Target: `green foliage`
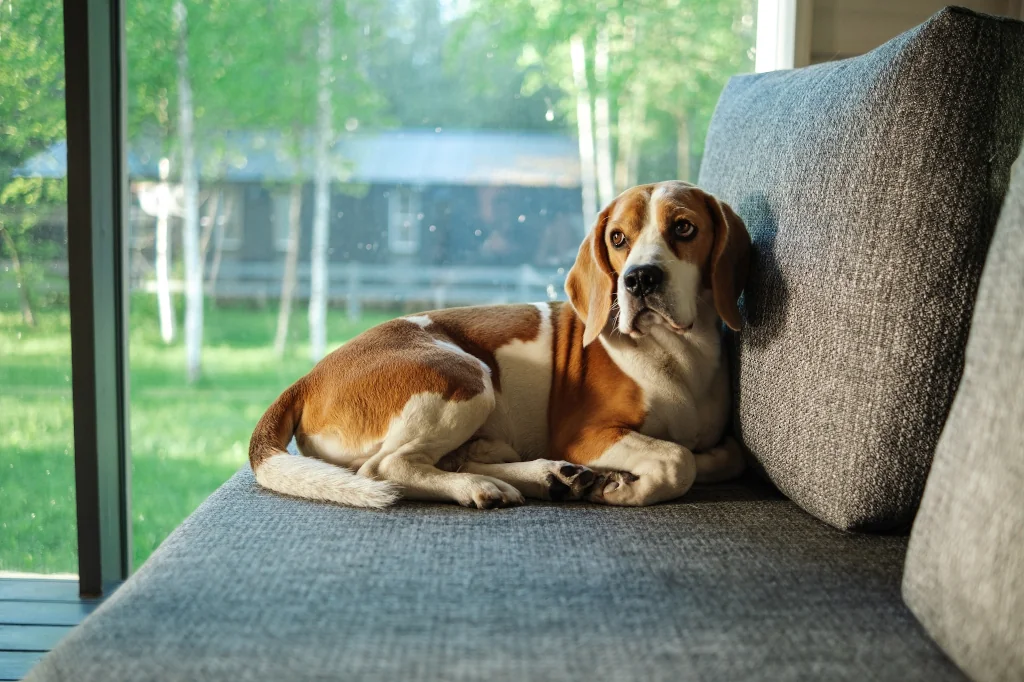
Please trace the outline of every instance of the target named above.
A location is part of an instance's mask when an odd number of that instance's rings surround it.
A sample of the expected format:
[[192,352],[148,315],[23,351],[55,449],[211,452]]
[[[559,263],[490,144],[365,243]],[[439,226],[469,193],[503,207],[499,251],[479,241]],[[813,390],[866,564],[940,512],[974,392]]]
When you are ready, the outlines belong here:
[[30,2],[8,2],[0,6],[0,121],[0,188],[8,181],[11,169],[54,142],[62,140],[66,133],[64,121],[63,40],[62,7],[60,0],[34,0]]
[[[206,153],[207,166],[201,170],[206,176],[216,176],[225,164],[244,162],[229,133],[236,131],[284,133],[290,155],[296,159],[310,153],[304,136],[315,125],[318,73],[316,59],[318,18],[316,1],[270,2],[263,0],[185,0],[188,28],[189,79],[193,96],[197,139]],[[157,137],[160,141],[159,153],[172,155],[176,152],[177,70],[177,29],[173,11],[175,0],[146,0],[127,4],[126,35],[128,62],[129,133]],[[335,131],[375,117],[385,103],[369,81],[357,58],[370,42],[355,14],[363,9],[357,1],[335,3],[331,17],[335,48],[333,67],[333,107]]]
[[63,223],[59,219],[65,197],[64,181],[13,177],[13,169],[66,136],[64,104],[62,6],[60,0],[33,0],[35,1],[0,4],[0,121],[0,230],[5,238],[0,241],[0,259],[20,261],[19,272],[0,273],[0,283],[16,278],[28,298],[28,291],[39,279],[41,269],[35,264],[58,254],[64,236],[53,229],[48,233],[37,231],[37,227]]
[[629,132],[644,144],[643,167],[648,177],[662,179],[675,176],[674,153],[679,126],[686,121],[691,133],[690,155],[698,158],[702,152],[704,133],[720,92],[731,75],[752,70],[756,7],[754,0],[638,0],[634,2],[588,2],[581,0],[514,0],[499,3],[492,0],[474,0],[458,36],[458,46],[470,35],[468,26],[481,27],[501,49],[519,51],[519,66],[524,72],[522,95],[529,96],[542,91],[556,92],[555,111],[566,126],[575,124],[576,90],[572,78],[568,41],[575,34],[584,38],[588,57],[588,81],[596,94],[593,54],[598,30],[605,29],[609,39],[609,68],[607,92],[615,121],[620,106],[640,89],[646,93],[645,125],[636,130],[613,129],[613,137]]

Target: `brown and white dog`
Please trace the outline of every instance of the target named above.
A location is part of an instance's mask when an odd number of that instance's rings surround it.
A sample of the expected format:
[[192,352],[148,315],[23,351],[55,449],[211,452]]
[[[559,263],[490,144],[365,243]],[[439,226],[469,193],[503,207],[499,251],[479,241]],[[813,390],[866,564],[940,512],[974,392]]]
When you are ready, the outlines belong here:
[[[736,303],[744,284],[751,240],[743,223],[730,207],[687,182],[667,182],[628,189],[604,209],[582,246],[565,284],[571,304],[506,305],[442,310],[396,319],[371,329],[331,353],[276,400],[259,422],[250,442],[250,462],[258,483],[285,495],[363,507],[384,507],[400,497],[488,508],[520,504],[525,498],[590,500],[615,505],[646,505],[681,497],[695,481],[720,481],[743,472],[743,454],[733,439],[723,437],[730,405],[728,371],[721,351],[720,321],[737,331],[742,323]],[[294,434],[303,458],[284,452]]]

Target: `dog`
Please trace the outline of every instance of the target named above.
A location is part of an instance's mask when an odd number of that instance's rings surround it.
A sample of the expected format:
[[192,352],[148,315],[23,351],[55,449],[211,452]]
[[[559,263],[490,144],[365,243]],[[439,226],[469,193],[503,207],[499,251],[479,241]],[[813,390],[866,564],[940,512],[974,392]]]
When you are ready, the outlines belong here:
[[[523,504],[524,497],[546,500],[585,500],[612,505],[649,505],[682,497],[695,482],[718,482],[738,476],[745,467],[743,450],[725,431],[730,411],[728,367],[722,352],[722,322],[737,332],[743,324],[737,302],[745,284],[751,241],[744,223],[728,205],[691,184],[673,181],[630,188],[606,206],[582,244],[564,285],[570,302],[465,307],[406,316],[375,326],[332,352],[274,401],[256,426],[249,446],[250,465],[260,486],[285,495],[352,506],[382,508],[399,499],[449,502],[484,509]],[[285,452],[293,436],[303,457]]]

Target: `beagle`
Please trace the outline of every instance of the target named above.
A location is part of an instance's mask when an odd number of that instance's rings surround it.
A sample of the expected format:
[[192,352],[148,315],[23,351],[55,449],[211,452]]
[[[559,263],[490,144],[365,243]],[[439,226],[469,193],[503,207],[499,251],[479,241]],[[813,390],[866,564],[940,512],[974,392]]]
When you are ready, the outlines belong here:
[[[742,326],[737,300],[744,286],[751,241],[744,224],[729,206],[689,183],[667,182],[628,189],[603,210],[583,243],[565,284],[570,302],[458,308],[406,316],[374,327],[332,352],[270,405],[250,440],[249,460],[259,485],[285,495],[362,507],[384,507],[396,500],[453,501],[468,507],[489,508],[521,504],[526,497],[550,500],[584,499],[614,505],[647,505],[681,497],[696,481],[715,482],[740,475],[744,467],[743,454],[735,440],[723,438],[730,407],[728,372],[721,348],[721,321],[736,331]],[[302,457],[284,451],[294,435]]]

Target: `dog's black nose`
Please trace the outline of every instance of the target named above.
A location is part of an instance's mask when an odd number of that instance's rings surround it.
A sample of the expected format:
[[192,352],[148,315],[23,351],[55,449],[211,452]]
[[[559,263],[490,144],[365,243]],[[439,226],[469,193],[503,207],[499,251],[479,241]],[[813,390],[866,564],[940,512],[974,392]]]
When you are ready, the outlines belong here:
[[643,297],[655,293],[661,288],[664,278],[664,272],[657,265],[643,265],[630,268],[624,275],[624,283],[628,292],[635,297]]

